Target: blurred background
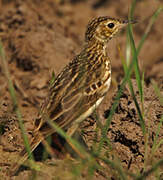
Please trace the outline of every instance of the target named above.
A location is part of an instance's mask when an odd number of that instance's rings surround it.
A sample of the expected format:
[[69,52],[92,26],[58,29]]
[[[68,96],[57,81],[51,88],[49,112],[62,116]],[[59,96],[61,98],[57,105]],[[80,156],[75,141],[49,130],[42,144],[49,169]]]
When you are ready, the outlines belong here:
[[[100,16],[108,16],[127,20],[129,11],[131,7],[132,0],[42,0],[0,0],[0,37],[2,41],[9,67],[14,86],[15,87],[18,100],[25,124],[26,128],[29,129],[33,127],[33,121],[37,115],[40,105],[44,100],[48,92],[48,85],[53,71],[57,75],[66,64],[81,50],[84,43],[84,34],[88,23],[92,18]],[[153,78],[162,89],[163,71],[163,13],[160,13],[150,31],[138,57],[141,73],[144,72],[145,84],[148,88]],[[1,165],[4,162],[11,163],[8,156],[15,153],[23,147],[23,143],[17,121],[13,119],[14,112],[7,84],[1,64],[0,65],[0,117],[7,117],[8,129],[0,139],[0,146],[6,149],[0,148],[0,153],[5,155],[0,158]],[[114,91],[124,76],[124,72],[118,48],[120,48],[123,57],[126,58],[126,30],[123,30],[119,35],[110,41],[108,45],[108,54],[111,58],[112,70],[112,86],[103,105],[100,106],[102,118],[104,109],[108,108],[108,103],[113,95]],[[138,45],[141,38],[148,29],[146,29],[151,19],[150,18],[163,3],[163,0],[137,0],[134,15],[134,19],[139,22],[133,26],[133,34],[136,46]],[[125,154],[124,158],[124,162],[129,162],[133,157],[133,167],[142,168],[142,161],[140,157],[135,160],[133,153],[130,158],[126,155],[127,149],[119,149],[121,155]],[[127,135],[124,137],[132,137]],[[161,152],[158,156],[162,156]]]

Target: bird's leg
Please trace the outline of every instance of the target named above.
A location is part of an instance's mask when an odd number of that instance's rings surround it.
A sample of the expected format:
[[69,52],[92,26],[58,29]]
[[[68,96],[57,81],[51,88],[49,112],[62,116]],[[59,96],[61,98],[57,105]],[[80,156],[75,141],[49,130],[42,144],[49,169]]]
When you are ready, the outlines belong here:
[[[68,139],[67,138],[67,142],[74,151],[78,154],[81,159],[85,159],[86,158],[85,154],[81,154],[83,153],[78,149],[80,148],[78,148]],[[76,133],[74,132],[79,133],[77,130],[79,126],[79,123],[75,123],[68,129],[67,134],[67,135],[71,137]]]

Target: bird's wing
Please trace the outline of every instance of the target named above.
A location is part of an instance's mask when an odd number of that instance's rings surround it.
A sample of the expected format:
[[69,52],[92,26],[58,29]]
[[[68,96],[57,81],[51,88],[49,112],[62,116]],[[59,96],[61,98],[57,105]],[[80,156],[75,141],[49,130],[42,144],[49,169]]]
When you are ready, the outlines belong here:
[[[54,83],[50,88],[50,93],[46,101],[43,106],[41,113],[42,113],[41,116],[45,114],[49,118],[63,128],[67,128],[74,121],[80,117],[81,115],[89,110],[89,108],[93,106],[99,98],[104,97],[99,92],[97,88],[98,81],[95,76],[96,72],[95,73],[96,69],[92,70],[92,69],[88,70],[87,64],[76,62],[74,61],[71,65],[67,66],[57,77]],[[36,123],[39,128],[39,129],[43,134],[47,134],[50,128],[47,123],[45,119],[41,117],[41,118],[36,120],[35,125]],[[36,121],[40,121],[39,123]]]

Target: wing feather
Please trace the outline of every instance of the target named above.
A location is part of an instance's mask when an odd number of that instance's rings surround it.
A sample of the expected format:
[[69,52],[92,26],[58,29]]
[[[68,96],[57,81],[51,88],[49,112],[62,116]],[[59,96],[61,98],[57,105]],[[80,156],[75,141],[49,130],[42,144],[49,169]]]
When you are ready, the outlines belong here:
[[[62,72],[58,75],[53,85],[51,85],[48,97],[42,108],[41,112],[41,116],[45,115],[49,117],[51,120],[56,122],[60,127],[65,128],[68,126],[79,117],[84,113],[92,106],[104,95],[100,93],[100,88],[102,88],[102,80],[99,84],[100,79],[104,76],[103,71],[103,63],[100,68],[98,62],[96,67],[94,64],[88,72],[87,65],[89,65],[88,61],[83,62],[79,63],[80,60],[76,61],[75,60],[68,65],[70,66],[66,66]],[[46,119],[42,118],[41,123],[40,121],[39,129],[47,132],[49,127],[46,124]],[[100,76],[100,71],[101,72],[101,78]],[[97,77],[98,74],[98,79]]]

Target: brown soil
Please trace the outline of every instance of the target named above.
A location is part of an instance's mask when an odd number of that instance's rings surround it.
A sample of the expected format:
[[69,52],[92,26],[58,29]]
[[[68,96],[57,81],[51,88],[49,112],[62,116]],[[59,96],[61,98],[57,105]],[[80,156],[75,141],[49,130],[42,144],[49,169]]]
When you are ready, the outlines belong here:
[[[77,1],[73,0],[69,1],[60,0],[56,1],[50,0],[43,1],[35,0],[26,1],[18,0],[12,1],[0,0],[0,34],[6,53],[6,58],[9,64],[9,68],[22,114],[25,126],[30,131],[33,127],[33,121],[36,117],[39,110],[40,105],[47,95],[49,80],[53,71],[57,74],[73,57],[77,53],[79,52],[83,43],[85,27],[91,18],[103,15],[108,15],[114,17],[123,18],[127,17],[130,2],[125,0],[113,1],[102,1],[98,0],[84,1]],[[144,161],[145,143],[140,126],[138,115],[132,98],[127,86],[119,104],[108,131],[108,136],[113,147],[114,154],[121,160],[123,167],[135,173],[143,171]],[[140,69],[145,72],[144,103],[144,109],[148,111],[145,121],[149,133],[147,151],[150,154],[156,131],[163,110],[150,82],[153,78],[159,85],[162,91],[163,63],[163,56],[162,52],[163,42],[162,26],[163,28],[162,14],[160,14],[155,23],[149,35],[139,56]],[[8,172],[17,154],[23,147],[23,142],[9,92],[8,87],[1,64],[0,65],[0,126],[1,130],[0,143],[0,175],[1,179],[28,179],[32,171],[24,170],[15,177],[11,177]],[[112,86],[107,96],[98,109],[100,121],[104,124],[108,115],[116,92],[117,82],[119,84],[122,79],[124,74],[116,44],[119,44],[124,54],[126,38],[124,31],[108,45],[108,52],[112,60]],[[154,0],[149,1],[141,0],[137,5],[135,15],[136,19],[140,19],[140,23],[135,26],[134,31],[134,38],[137,45],[146,28],[149,18],[154,12],[160,4],[161,0],[156,1]],[[61,179],[72,179],[73,177],[69,175],[70,167],[70,163],[63,160],[57,160],[51,159],[48,165],[44,163],[39,162],[43,170],[37,174],[37,179],[51,179],[54,177]],[[91,147],[97,124],[93,117],[89,117],[83,124],[83,136],[87,145]],[[152,161],[158,160],[163,157],[163,146],[160,146]],[[103,174],[97,172],[94,179],[99,178],[103,179],[111,174],[110,171]],[[135,81],[133,81],[135,92],[138,98],[139,96]],[[163,139],[163,130],[161,129],[158,140]],[[57,163],[56,169],[49,164],[54,162]],[[151,162],[147,162],[150,168]],[[64,167],[64,175],[62,170]],[[80,179],[85,179],[84,176]],[[152,176],[148,179],[153,179]]]

